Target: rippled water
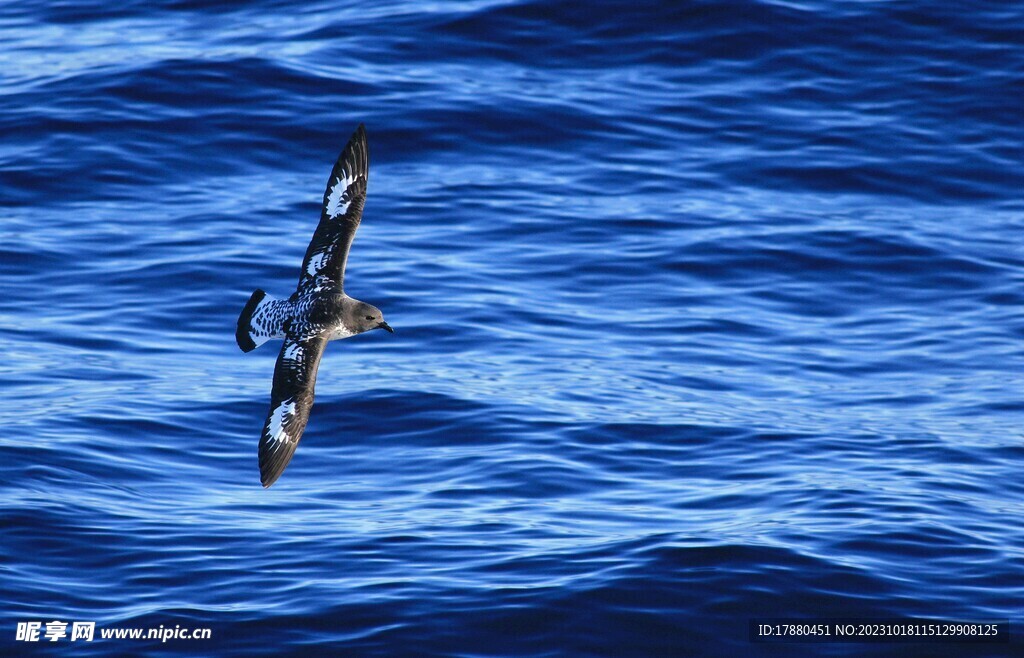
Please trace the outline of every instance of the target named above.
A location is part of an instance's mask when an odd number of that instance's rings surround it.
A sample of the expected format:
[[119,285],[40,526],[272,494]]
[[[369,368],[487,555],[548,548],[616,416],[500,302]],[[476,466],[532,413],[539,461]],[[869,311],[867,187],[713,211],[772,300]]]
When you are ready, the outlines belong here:
[[[5,4],[0,9],[0,346],[1,433],[0,644],[14,646],[16,621],[94,620],[98,627],[211,627],[210,641],[80,641],[73,653],[490,656],[809,655],[964,655],[964,645],[756,645],[747,640],[747,620],[757,616],[1015,618],[1024,604],[1024,250],[1021,9],[1020,3],[787,1],[363,3],[179,2]],[[321,366],[313,417],[293,462],[273,489],[260,488],[255,448],[268,403],[275,346],[243,356],[234,343],[234,319],[254,287],[287,296],[313,229],[330,165],[359,121],[369,129],[371,169],[368,203],[350,263],[346,291],[381,307],[395,329],[330,344]]]

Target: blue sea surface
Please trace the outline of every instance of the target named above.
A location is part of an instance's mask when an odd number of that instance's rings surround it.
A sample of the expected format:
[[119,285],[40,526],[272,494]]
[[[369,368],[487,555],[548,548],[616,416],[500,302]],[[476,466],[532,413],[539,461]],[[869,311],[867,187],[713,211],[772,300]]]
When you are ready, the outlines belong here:
[[[79,1],[0,4],[0,644],[5,655],[40,654],[41,645],[15,639],[18,622],[96,621],[94,641],[57,640],[53,655],[585,657],[589,656],[1024,655],[1024,644],[766,644],[750,642],[747,623],[756,617],[1023,619],[1024,571],[1024,2],[709,0],[628,3],[510,0],[370,3]],[[347,271],[346,292],[380,307],[397,333],[372,332],[327,346],[309,426],[290,466],[270,490],[260,487],[256,446],[268,407],[277,343],[243,355],[234,342],[235,318],[255,287],[282,298],[292,292],[333,162],[360,121],[370,134],[369,196]],[[102,640],[100,628],[211,628],[206,640]]]

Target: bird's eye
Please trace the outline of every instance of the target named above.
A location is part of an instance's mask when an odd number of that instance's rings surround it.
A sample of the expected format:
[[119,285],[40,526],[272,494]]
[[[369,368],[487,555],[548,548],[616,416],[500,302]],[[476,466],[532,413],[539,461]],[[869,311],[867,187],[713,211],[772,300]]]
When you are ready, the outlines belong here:
[[373,318],[373,316],[366,316],[367,321],[368,320],[372,320]]

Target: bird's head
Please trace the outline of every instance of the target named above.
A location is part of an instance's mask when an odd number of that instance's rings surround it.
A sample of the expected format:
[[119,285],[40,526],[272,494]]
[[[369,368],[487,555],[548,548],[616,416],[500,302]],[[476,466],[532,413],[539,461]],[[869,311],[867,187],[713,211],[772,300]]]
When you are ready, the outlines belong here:
[[355,329],[357,333],[361,333],[375,329],[383,329],[391,333],[395,332],[384,320],[382,312],[378,308],[366,303],[360,302],[351,308],[351,321],[348,325]]

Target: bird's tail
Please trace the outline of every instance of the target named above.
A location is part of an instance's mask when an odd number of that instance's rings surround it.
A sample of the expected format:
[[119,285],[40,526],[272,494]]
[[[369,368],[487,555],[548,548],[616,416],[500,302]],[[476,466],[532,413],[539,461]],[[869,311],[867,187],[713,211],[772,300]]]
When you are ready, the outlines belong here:
[[236,342],[243,352],[249,352],[273,337],[273,332],[267,330],[260,321],[261,311],[271,302],[275,300],[261,289],[257,289],[252,294],[239,316],[236,331]]

